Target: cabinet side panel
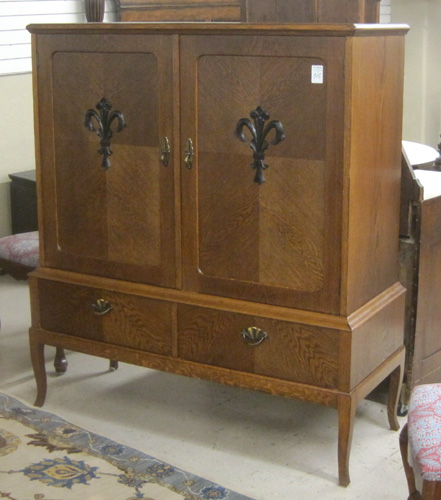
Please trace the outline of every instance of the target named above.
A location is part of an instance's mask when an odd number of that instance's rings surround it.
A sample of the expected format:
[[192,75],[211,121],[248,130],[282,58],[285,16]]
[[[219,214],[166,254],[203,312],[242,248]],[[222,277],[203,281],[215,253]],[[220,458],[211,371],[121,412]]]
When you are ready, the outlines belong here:
[[352,73],[349,79],[351,97],[346,121],[351,130],[346,144],[347,150],[348,207],[347,303],[342,305],[342,312],[349,314],[398,281],[399,217],[400,191],[403,74],[404,38],[400,36],[354,38],[352,46]]
[[356,326],[352,333],[352,354],[350,387],[341,389],[351,391],[398,349],[403,345],[404,315],[405,290],[400,287],[392,287],[392,289],[384,294],[379,304],[375,304],[371,311],[366,310],[366,318],[362,324]]
[[418,284],[418,296],[415,333],[415,349],[413,362],[414,370],[414,378],[413,383],[426,383],[441,382],[440,366],[439,361],[441,354],[441,309],[439,305],[439,298],[441,291],[441,197],[423,201],[421,215],[421,236]]

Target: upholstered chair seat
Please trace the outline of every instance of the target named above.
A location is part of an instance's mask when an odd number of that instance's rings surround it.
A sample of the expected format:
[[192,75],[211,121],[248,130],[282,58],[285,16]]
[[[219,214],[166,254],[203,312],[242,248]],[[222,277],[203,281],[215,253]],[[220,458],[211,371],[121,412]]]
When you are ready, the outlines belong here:
[[16,234],[0,238],[0,272],[9,274],[16,279],[26,279],[29,272],[39,266],[39,238],[38,231]]
[[400,434],[400,447],[409,488],[409,500],[441,500],[441,384],[427,384],[414,387],[412,392],[409,406],[408,421]]

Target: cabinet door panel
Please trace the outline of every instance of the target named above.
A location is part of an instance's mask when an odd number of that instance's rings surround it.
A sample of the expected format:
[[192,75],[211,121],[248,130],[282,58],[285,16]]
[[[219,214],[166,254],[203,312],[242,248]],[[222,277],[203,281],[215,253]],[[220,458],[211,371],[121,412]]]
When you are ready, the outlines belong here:
[[[342,154],[343,132],[343,76],[340,40],[292,39],[288,41],[278,37],[251,38],[245,47],[236,37],[221,37],[210,43],[183,37],[182,89],[186,97],[182,111],[184,137],[195,137],[195,168],[183,174],[184,196],[192,201],[183,206],[184,262],[184,279],[186,286],[194,290],[271,303],[336,312],[338,308],[341,223],[340,219],[342,166],[336,156]],[[265,183],[254,183],[253,150],[234,135],[239,119],[248,118],[253,125],[250,113],[259,106],[269,114],[265,127],[273,120],[281,122],[286,138],[278,144],[272,144],[276,131],[270,131],[266,138],[269,145],[265,152]],[[250,131],[243,128],[246,141],[252,140]],[[320,76],[312,76],[317,67]]]
[[[166,167],[161,163],[161,144],[163,136],[173,140],[172,117],[173,100],[168,97],[166,88],[172,89],[171,77],[172,67],[170,38],[146,37],[143,43],[128,38],[115,48],[110,37],[103,36],[104,41],[95,41],[92,36],[87,49],[77,40],[68,48],[53,53],[50,74],[53,96],[50,108],[42,110],[42,120],[52,112],[55,132],[52,146],[53,160],[47,164],[43,159],[41,166],[43,170],[52,170],[54,183],[43,185],[43,199],[49,199],[56,215],[52,225],[47,223],[43,226],[45,233],[44,265],[169,286],[176,286],[174,211],[174,176],[172,163]],[[110,145],[109,168],[103,168],[102,139],[106,127],[111,129],[109,136]],[[112,107],[108,112],[107,121],[96,105],[103,98],[109,99]],[[115,112],[120,112],[127,126],[118,131],[119,119]],[[89,130],[84,124],[87,110],[93,129]]]

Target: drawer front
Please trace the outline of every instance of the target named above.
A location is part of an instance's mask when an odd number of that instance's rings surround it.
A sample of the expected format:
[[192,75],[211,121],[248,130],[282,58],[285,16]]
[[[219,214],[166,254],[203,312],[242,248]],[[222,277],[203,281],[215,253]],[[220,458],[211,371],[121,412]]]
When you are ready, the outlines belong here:
[[211,365],[319,386],[326,388],[337,388],[338,374],[339,334],[334,330],[258,317],[183,305],[178,305],[178,354],[180,358]]
[[40,280],[38,285],[40,305],[40,320],[42,328],[53,331],[75,336],[155,353],[167,355],[171,354],[172,339],[171,304],[161,301],[100,289],[44,280]]

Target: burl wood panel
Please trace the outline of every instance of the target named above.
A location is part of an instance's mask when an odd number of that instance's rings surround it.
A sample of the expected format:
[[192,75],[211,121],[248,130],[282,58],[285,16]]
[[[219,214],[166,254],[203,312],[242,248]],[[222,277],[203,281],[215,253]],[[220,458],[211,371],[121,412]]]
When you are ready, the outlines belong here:
[[[172,355],[172,323],[171,304],[166,302],[111,291],[42,280],[38,280],[38,288],[40,307],[40,324],[45,329],[79,337],[132,348],[164,355]],[[91,306],[96,303],[97,299],[103,299],[109,302],[112,308],[109,312],[103,315],[97,315]]]
[[[325,311],[338,310],[338,274],[340,263],[339,223],[335,217],[339,210],[342,172],[336,160],[336,152],[342,152],[343,130],[338,118],[343,112],[342,60],[337,53],[342,46],[340,40],[308,39],[292,44],[282,38],[272,37],[264,41],[250,37],[244,45],[240,39],[195,40],[185,37],[186,53],[184,67],[195,66],[195,72],[185,71],[182,76],[185,97],[182,116],[187,124],[192,111],[191,94],[197,108],[195,120],[197,128],[183,126],[185,137],[197,137],[196,167],[198,173],[184,172],[184,190],[191,185],[192,193],[185,193],[194,203],[184,206],[185,253],[192,258],[186,262],[186,287],[206,292],[282,305],[292,304],[300,295],[306,297],[303,307],[317,307],[318,300]],[[275,146],[270,145],[265,155],[265,184],[259,185],[253,181],[255,173],[251,168],[253,154],[249,145],[239,141],[234,135],[238,119],[249,118],[258,105],[270,114],[269,120],[277,120],[282,123],[287,139]],[[322,66],[325,74],[323,84],[311,83],[312,66]]]
[[[54,135],[50,147],[54,156],[47,162],[42,160],[40,164],[47,183],[42,185],[44,243],[43,262],[56,267],[170,286],[175,285],[174,177],[173,166],[165,167],[160,162],[162,137],[167,136],[173,141],[172,120],[169,110],[173,101],[164,105],[160,89],[171,85],[171,50],[169,41],[162,47],[160,39],[151,39],[150,46],[129,43],[133,53],[126,53],[123,45],[117,50],[111,50],[112,38],[100,41],[92,36],[86,41],[69,44],[69,39],[51,56],[51,66],[47,66],[54,97],[40,115],[40,121],[53,121]],[[85,113],[89,109],[97,110],[96,105],[104,96],[112,103],[112,111],[120,110],[127,125],[122,131],[116,132],[116,121],[112,126],[110,168],[106,171],[101,165],[100,138],[84,126]]]
[[[339,331],[279,321],[265,318],[182,305],[178,305],[178,357],[184,359],[231,369],[328,388],[337,388],[338,379]],[[248,345],[242,337],[241,332],[252,325],[265,331],[269,336],[261,344],[254,346]]]

